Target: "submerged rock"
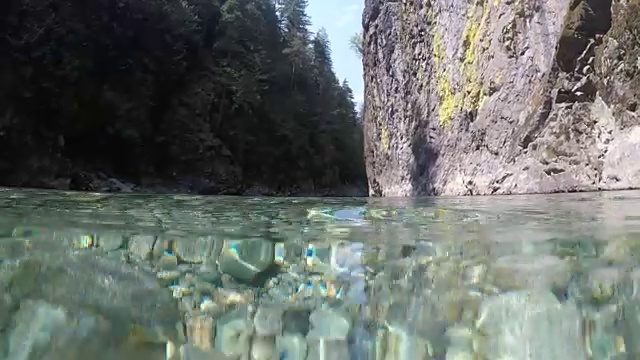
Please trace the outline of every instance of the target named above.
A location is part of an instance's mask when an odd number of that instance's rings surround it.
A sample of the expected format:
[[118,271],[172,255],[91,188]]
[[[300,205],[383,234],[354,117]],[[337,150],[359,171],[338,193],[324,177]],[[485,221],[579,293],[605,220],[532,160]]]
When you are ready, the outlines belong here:
[[285,334],[285,335],[276,337],[276,349],[280,355],[280,359],[295,360],[305,360],[307,355],[308,348],[306,340],[300,335],[292,334]]
[[485,358],[490,359],[501,359],[506,358],[536,360],[563,359],[582,359],[586,358],[581,325],[582,319],[578,308],[571,302],[561,304],[551,292],[540,290],[531,290],[506,293],[486,299],[481,306],[480,315],[476,325],[483,337],[476,342],[474,350]]
[[138,342],[136,338],[126,333],[121,325],[103,317],[76,310],[68,310],[62,307],[53,305],[41,300],[26,300],[20,303],[20,307],[14,318],[14,324],[10,330],[7,347],[5,351],[6,359],[50,359],[54,360],[113,359],[133,360],[140,359],[162,359],[165,355],[165,345],[158,342]]
[[12,359],[104,359],[149,358],[150,354],[164,355],[166,341],[176,342],[178,337],[176,325],[180,318],[178,308],[169,291],[161,287],[153,274],[120,262],[99,257],[89,253],[74,254],[59,254],[21,259],[6,267],[0,275],[0,293],[4,294],[5,305],[9,302],[10,316],[0,320],[0,328],[9,328],[8,340],[0,343],[0,354],[7,355]]
[[229,356],[244,358],[249,357],[251,337],[254,329],[246,308],[240,308],[226,314],[217,321],[216,326],[216,331],[215,348],[219,351]]
[[557,257],[548,255],[528,256],[515,255],[502,257],[496,260],[491,267],[490,274],[493,278],[494,284],[500,288],[508,290],[531,289],[531,288],[544,289],[563,289],[567,287],[572,277],[572,268],[571,263],[567,260],[562,260]]
[[200,348],[194,346],[190,344],[185,344],[180,348],[181,360],[229,360],[233,359],[228,357],[222,353],[214,349],[210,349],[204,350]]
[[247,239],[245,240],[230,240],[225,242],[223,250],[219,258],[219,270],[224,273],[228,274],[237,279],[247,281],[251,281],[273,264],[275,244],[269,241],[261,239]]

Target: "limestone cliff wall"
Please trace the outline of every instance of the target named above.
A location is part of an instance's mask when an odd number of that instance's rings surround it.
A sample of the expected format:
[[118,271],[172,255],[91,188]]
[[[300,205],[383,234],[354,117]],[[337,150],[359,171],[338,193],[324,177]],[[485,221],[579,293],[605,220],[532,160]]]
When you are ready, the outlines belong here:
[[640,124],[637,104],[640,85],[640,0],[366,0],[363,14],[365,90],[365,152],[371,194],[381,196],[491,194],[579,191],[640,187]]

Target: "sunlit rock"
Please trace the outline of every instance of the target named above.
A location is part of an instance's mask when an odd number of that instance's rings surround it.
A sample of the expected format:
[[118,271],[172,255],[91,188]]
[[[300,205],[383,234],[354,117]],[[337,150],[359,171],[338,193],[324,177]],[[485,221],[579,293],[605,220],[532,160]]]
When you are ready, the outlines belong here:
[[256,334],[260,336],[271,336],[280,335],[283,330],[282,317],[283,319],[284,308],[276,306],[262,305],[257,308],[254,318],[254,326]]
[[244,240],[232,240],[226,241],[222,252],[219,258],[219,268],[221,272],[228,274],[237,279],[242,280],[251,281],[259,274],[266,270],[274,261],[274,243],[261,239],[248,239]]
[[163,358],[165,354],[165,343],[160,342],[148,343],[136,337],[135,333],[127,333],[127,327],[115,321],[96,315],[56,306],[41,300],[26,300],[21,302],[20,307],[13,319],[13,327],[9,330],[8,341],[8,346],[2,358],[11,359],[37,359],[70,360],[93,359],[102,360],[115,359],[132,360],[144,358]]
[[483,337],[476,345],[475,351],[488,359],[499,359],[506,358],[536,360],[563,359],[584,359],[586,355],[582,335],[582,318],[576,306],[570,302],[561,304],[551,292],[543,290],[530,290],[505,293],[486,299],[481,306],[480,315],[476,325]]
[[230,289],[221,288],[215,289],[212,294],[212,300],[218,304],[224,307],[234,306],[232,305],[246,304],[254,298],[254,293],[250,290],[241,291]]
[[310,319],[311,329],[306,337],[316,339],[319,338],[341,340],[346,340],[352,324],[345,314],[335,310],[323,309],[319,309],[310,314]]
[[160,286],[154,275],[141,268],[135,268],[125,263],[103,258],[92,253],[83,252],[78,254],[54,254],[50,256],[46,254],[37,257],[21,260],[0,274],[0,293],[9,295],[15,302],[24,299],[41,300],[74,316],[84,313],[102,317],[125,330],[127,334],[134,329],[137,338],[143,337],[145,341],[166,343],[166,339],[173,340],[177,337],[175,325],[180,319],[177,303],[171,296],[170,292]]
[[280,360],[280,356],[277,350],[275,340],[275,336],[264,336],[258,335],[253,338],[251,346],[251,360]]
[[214,349],[209,349],[205,350],[195,346],[191,344],[185,344],[180,347],[180,360],[230,360],[235,359],[226,355]]
[[129,251],[132,256],[138,259],[147,259],[152,256],[152,252],[157,239],[154,235],[134,235],[129,239],[128,246]]
[[638,342],[638,334],[640,334],[640,299],[636,298],[622,305],[622,311],[623,337],[626,352],[629,354],[630,358],[636,358],[640,357],[640,342]]
[[439,302],[426,296],[414,296],[404,300],[396,300],[390,306],[386,315],[386,332],[385,359],[427,359],[444,354],[448,342],[445,336],[446,328],[446,315],[442,313],[442,308]]
[[602,266],[587,270],[586,274],[580,277],[576,277],[569,293],[570,297],[585,304],[600,304],[607,303],[612,300],[616,295],[620,295],[625,278],[625,273],[623,269],[618,267],[606,267]]
[[188,341],[196,347],[205,350],[213,348],[213,341],[215,337],[215,322],[213,318],[204,314],[202,315],[196,315],[188,317],[186,323],[186,334]]
[[224,315],[216,323],[216,329],[215,348],[228,356],[246,358],[248,358],[250,350],[250,342],[253,331],[253,324],[247,313],[246,308],[240,308]]
[[417,335],[411,330],[405,327],[389,326],[385,344],[386,353],[383,359],[386,360],[426,360],[430,359],[429,343],[423,338]]
[[215,246],[216,241],[221,242],[213,237],[198,237],[196,238],[181,238],[176,241],[175,251],[180,260],[192,263],[203,263],[206,259],[210,258]]
[[447,336],[449,340],[449,344],[446,351],[446,360],[474,360],[475,356],[474,354],[473,343],[475,335],[472,329],[455,325],[447,330]]
[[640,235],[633,233],[632,234],[610,240],[605,245],[601,258],[619,264],[630,263],[637,262],[637,258],[640,253]]
[[103,251],[113,251],[121,248],[125,245],[127,241],[125,238],[124,234],[116,232],[100,232],[96,234],[96,244],[97,248]]
[[343,359],[349,359],[349,352],[348,345],[346,340],[330,339],[318,337],[308,338],[307,337],[308,351],[307,360]]
[[498,287],[505,290],[515,290],[536,288],[539,289],[563,289],[567,287],[572,276],[572,263],[568,260],[563,260],[557,257],[549,255],[512,255],[514,256],[501,257],[492,263],[489,270],[493,283]]
[[200,310],[215,318],[219,317],[222,314],[224,306],[213,301],[207,297],[201,301],[201,302],[199,306]]
[[281,336],[276,337],[276,347],[281,359],[294,360],[305,360],[307,355],[308,348],[306,339],[301,335],[293,333],[289,333]]
[[308,349],[309,353],[307,359],[310,360],[316,360],[332,358],[335,359],[345,359],[349,357],[349,350],[347,340],[351,326],[350,322],[346,315],[334,310],[325,309],[321,309],[313,312],[310,317],[311,328],[307,336]]
[[620,312],[617,305],[605,306],[585,311],[583,323],[583,331],[586,353],[592,359],[627,359],[627,347],[624,335],[624,330],[618,325],[620,321]]
[[361,360],[376,359],[377,354],[376,351],[376,336],[373,334],[365,327],[361,325],[353,328],[350,345],[349,347],[350,359]]
[[182,274],[179,270],[161,270],[156,273],[156,275],[158,279],[161,283],[162,285],[167,286],[176,282],[177,282]]

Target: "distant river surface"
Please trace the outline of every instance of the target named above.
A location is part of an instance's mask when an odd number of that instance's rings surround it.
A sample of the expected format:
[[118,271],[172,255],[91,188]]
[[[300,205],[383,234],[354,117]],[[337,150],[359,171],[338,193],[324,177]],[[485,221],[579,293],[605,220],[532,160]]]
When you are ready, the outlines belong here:
[[522,196],[414,198],[290,198],[84,193],[0,188],[0,360],[201,359],[291,360],[322,359],[394,360],[469,359],[499,360],[640,359],[640,191]]

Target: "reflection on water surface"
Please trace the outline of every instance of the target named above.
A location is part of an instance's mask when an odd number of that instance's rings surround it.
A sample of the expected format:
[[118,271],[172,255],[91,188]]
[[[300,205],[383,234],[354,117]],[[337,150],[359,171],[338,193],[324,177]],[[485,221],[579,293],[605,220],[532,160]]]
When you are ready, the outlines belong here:
[[379,359],[383,360],[446,359],[640,359],[640,299],[637,291],[640,277],[640,192],[490,197],[395,199],[343,199],[205,197],[180,195],[101,194],[0,189],[0,358],[9,359],[288,359]]

